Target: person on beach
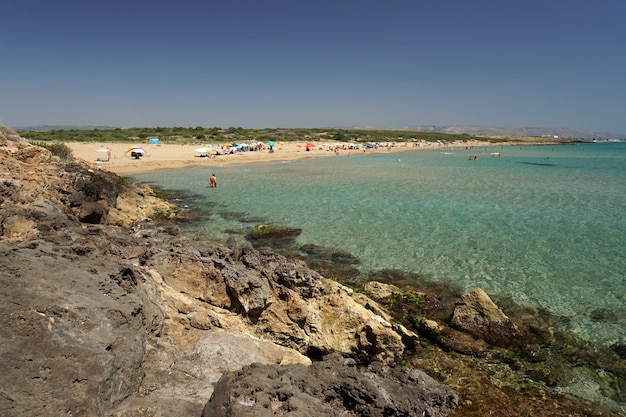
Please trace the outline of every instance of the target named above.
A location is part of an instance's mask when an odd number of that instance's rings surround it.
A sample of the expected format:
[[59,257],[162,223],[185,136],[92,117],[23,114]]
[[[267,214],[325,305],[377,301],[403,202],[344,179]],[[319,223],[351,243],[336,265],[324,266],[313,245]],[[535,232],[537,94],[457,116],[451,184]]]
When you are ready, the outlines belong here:
[[212,174],[210,178],[209,179],[209,184],[211,188],[213,188],[217,187],[217,179],[215,175],[216,174]]

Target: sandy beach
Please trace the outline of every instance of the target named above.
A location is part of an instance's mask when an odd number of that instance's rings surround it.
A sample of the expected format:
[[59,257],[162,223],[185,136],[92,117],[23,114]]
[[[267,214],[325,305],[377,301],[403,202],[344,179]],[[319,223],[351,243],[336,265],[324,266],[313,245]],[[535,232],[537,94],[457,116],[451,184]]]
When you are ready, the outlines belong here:
[[[366,153],[395,152],[418,149],[429,149],[445,146],[437,143],[422,143],[418,144],[408,143],[396,143],[393,147],[373,149],[341,149],[336,152],[328,147],[318,144],[308,152],[305,148],[305,143],[297,142],[286,142],[282,144],[277,144],[273,153],[269,153],[267,149],[260,151],[237,152],[231,154],[203,157],[196,150],[203,145],[127,143],[85,143],[69,142],[65,144],[72,149],[74,157],[85,161],[101,169],[108,170],[123,175],[163,169],[181,168],[189,166],[219,166],[225,164],[293,160],[302,158],[354,156]],[[138,145],[143,148],[146,153],[139,159],[133,158],[127,150]],[[110,148],[110,160],[106,153],[98,150],[102,148]],[[466,146],[464,143],[456,145],[444,145],[450,147]],[[217,145],[212,149],[221,150]]]

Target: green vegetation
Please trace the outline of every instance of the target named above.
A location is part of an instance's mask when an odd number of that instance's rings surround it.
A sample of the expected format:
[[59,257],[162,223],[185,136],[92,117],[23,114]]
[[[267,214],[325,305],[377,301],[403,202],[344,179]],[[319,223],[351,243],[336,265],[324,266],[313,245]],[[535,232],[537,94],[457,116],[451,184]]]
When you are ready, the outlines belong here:
[[489,138],[489,142],[494,144],[501,143],[519,142],[523,142],[523,140],[519,138],[510,138],[506,137],[508,138]]
[[428,317],[421,315],[417,315],[419,316],[412,317],[412,319],[414,326],[418,329],[425,327]]
[[407,302],[417,304],[423,305],[425,303],[424,302],[420,294],[410,290],[403,290],[403,295]]
[[36,146],[42,147],[50,151],[53,155],[57,156],[64,162],[69,162],[73,160],[72,150],[69,147],[62,143],[57,143],[35,142],[30,143]]
[[271,225],[266,225],[262,224],[257,226],[253,229],[252,228],[251,234],[256,237],[262,237],[262,236],[270,234],[280,232],[281,228]]
[[370,297],[370,293],[369,295],[366,291],[365,292],[362,286],[352,284],[348,283],[343,283],[341,284],[350,289],[355,293],[360,293]]
[[171,211],[173,210],[158,210],[154,212],[153,212],[150,218],[154,221],[161,222],[170,221],[176,219],[178,212],[177,210]]
[[437,142],[465,142],[478,138],[465,134],[448,134],[433,132],[415,132],[396,130],[366,130],[301,128],[285,129],[278,128],[260,129],[246,129],[239,127],[231,127],[225,128],[215,127],[207,128],[198,126],[192,127],[119,128],[111,129],[91,129],[87,130],[75,129],[65,130],[61,129],[44,131],[32,130],[21,130],[16,133],[30,141],[53,142],[145,142],[154,137],[159,138],[161,143],[194,144],[206,142],[218,142],[283,141],[350,141],[363,143],[372,142],[397,142],[401,143],[422,141]]
[[300,229],[295,229],[288,227],[280,227],[272,225],[265,224],[261,224],[252,229],[249,235],[252,239],[272,238],[282,236],[296,235],[300,233]]

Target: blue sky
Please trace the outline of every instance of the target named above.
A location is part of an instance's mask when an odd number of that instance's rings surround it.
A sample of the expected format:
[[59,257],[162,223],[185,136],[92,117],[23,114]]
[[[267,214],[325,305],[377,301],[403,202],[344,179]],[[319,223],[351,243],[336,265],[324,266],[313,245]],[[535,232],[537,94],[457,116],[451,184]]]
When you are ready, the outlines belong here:
[[316,0],[289,1],[205,0],[150,1],[4,0],[0,5],[0,124],[13,127],[53,124],[129,126],[239,126],[247,128],[360,126],[457,125],[515,127],[563,127],[626,134],[626,0],[438,0],[420,1]]

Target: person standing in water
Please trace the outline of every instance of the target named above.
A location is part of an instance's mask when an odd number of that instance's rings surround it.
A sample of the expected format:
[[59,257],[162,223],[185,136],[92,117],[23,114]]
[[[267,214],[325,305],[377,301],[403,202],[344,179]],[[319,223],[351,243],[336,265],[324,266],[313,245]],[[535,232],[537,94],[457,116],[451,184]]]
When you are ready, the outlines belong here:
[[216,174],[212,174],[210,178],[209,179],[209,183],[210,187],[214,188],[217,187],[217,179],[215,175]]

